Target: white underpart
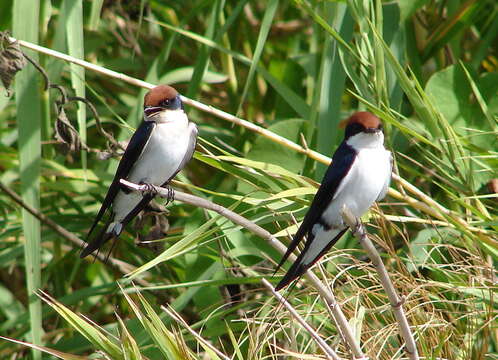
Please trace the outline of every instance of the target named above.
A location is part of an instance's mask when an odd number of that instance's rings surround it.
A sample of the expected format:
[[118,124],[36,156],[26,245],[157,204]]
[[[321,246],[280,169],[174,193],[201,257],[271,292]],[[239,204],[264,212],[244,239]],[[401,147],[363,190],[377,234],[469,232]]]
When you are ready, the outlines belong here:
[[384,137],[382,132],[376,133],[359,133],[349,138],[347,143],[357,151],[357,157],[350,170],[339,186],[333,199],[321,218],[333,227],[328,231],[320,224],[315,224],[312,229],[314,237],[312,244],[303,259],[305,265],[311,263],[341,230],[345,229],[340,212],[344,204],[349,208],[356,217],[361,217],[371,206],[376,200],[380,200],[387,191],[391,176],[391,153],[383,147]]
[[[136,162],[129,175],[126,180],[136,183],[142,182],[157,185],[161,185],[171,177],[176,171],[184,158],[189,146],[191,133],[195,125],[189,124],[187,116],[183,110],[166,110],[155,115],[157,124],[143,152]],[[108,227],[107,232],[113,231],[118,236],[122,230],[122,226],[121,222],[132,209],[141,201],[142,197],[141,193],[133,192],[126,194],[122,191],[119,191],[113,203],[114,220]]]

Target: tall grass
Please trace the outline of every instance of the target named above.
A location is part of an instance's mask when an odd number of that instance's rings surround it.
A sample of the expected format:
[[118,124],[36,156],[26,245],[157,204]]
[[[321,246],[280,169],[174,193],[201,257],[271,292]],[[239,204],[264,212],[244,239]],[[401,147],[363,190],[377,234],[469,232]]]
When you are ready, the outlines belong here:
[[[20,191],[23,201],[36,209],[40,209],[40,175],[41,153],[41,126],[42,122],[41,107],[41,88],[38,80],[37,71],[31,67],[21,72],[16,79],[15,88],[16,118],[18,133],[17,137],[19,153],[18,157],[19,165],[19,171]],[[22,213],[22,222],[24,250],[24,265],[26,286],[22,288],[26,291],[26,304],[29,310],[29,336],[27,340],[41,346],[43,330],[41,302],[35,295],[35,291],[41,287],[41,260],[40,251],[41,243],[40,222],[23,208]],[[39,1],[30,1],[16,0],[13,5],[13,35],[35,43],[38,42]],[[41,352],[33,351],[33,359],[41,359]],[[29,52],[29,56],[38,61],[37,53]]]

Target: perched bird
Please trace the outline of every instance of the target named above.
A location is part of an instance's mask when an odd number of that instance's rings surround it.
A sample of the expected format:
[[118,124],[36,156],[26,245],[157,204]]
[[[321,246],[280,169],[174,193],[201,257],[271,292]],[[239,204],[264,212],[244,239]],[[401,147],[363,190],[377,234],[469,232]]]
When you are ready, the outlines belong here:
[[392,167],[392,154],[384,148],[384,136],[380,119],[369,112],[355,112],[346,122],[345,137],[333,156],[332,161],[313,200],[309,210],[276,270],[278,270],[306,235],[306,242],[303,250],[275,289],[280,290],[294,280],[298,278],[317,261],[338,241],[348,228],[343,222],[341,212],[343,205],[347,206],[356,217],[361,217],[375,201],[381,200],[387,192],[390,182]]
[[147,193],[143,195],[132,191],[120,184],[120,179],[125,179],[131,182],[166,186],[185,165],[191,160],[196,145],[197,129],[194,123],[189,122],[179,95],[175,89],[164,84],[151,89],[144,97],[144,119],[130,140],[119,164],[116,173],[98,214],[88,234],[87,240],[109,209],[111,214],[99,234],[90,241],[80,254],[81,258],[89,255],[109,240],[118,237],[124,228],[140,211],[144,209],[153,198],[155,194]]

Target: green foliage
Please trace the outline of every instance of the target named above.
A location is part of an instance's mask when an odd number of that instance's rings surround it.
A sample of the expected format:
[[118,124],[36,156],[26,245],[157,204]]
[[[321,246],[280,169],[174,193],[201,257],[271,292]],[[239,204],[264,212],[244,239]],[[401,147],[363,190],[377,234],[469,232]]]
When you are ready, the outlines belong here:
[[[498,55],[493,43],[498,33],[498,5],[493,1],[417,1],[235,1],[42,1],[40,11],[33,1],[13,0],[0,3],[0,30],[13,29],[13,36],[44,45],[148,82],[174,84],[182,94],[241,117],[306,148],[331,156],[343,136],[338,123],[356,110],[370,110],[384,119],[387,146],[395,153],[398,180],[387,198],[366,217],[396,289],[407,299],[404,305],[422,357],[434,359],[488,359],[498,352],[495,320],[497,312],[495,270],[498,260],[497,181]],[[149,212],[123,233],[110,256],[123,262],[121,267],[91,259],[79,260],[79,247],[30,215],[5,193],[0,191],[0,333],[12,341],[0,341],[0,358],[44,356],[126,359],[274,359],[323,355],[319,347],[260,283],[261,277],[270,278],[281,255],[262,239],[216,213],[176,201],[168,206],[167,216]],[[110,149],[91,112],[71,101],[63,109],[90,151],[67,151],[54,141],[54,103],[62,98],[56,89],[45,90],[30,64],[16,78],[12,98],[0,98],[0,181],[45,216],[84,240],[113,175],[118,159],[100,160]],[[265,228],[286,245],[313,197],[325,167],[284,144],[190,107],[185,109],[201,130],[196,156],[173,185],[224,206]],[[344,238],[314,270],[332,288],[366,355],[378,359],[399,359],[405,356],[394,318],[375,271],[354,239]],[[120,80],[45,55],[37,59],[36,53],[23,49],[45,69],[51,82],[62,85],[70,96],[85,96],[96,108],[104,130],[125,141],[140,121],[144,91]],[[324,303],[306,280],[300,281],[288,298],[296,309],[343,358],[350,356]],[[43,289],[44,308],[34,292]],[[43,351],[30,354],[25,345]]]

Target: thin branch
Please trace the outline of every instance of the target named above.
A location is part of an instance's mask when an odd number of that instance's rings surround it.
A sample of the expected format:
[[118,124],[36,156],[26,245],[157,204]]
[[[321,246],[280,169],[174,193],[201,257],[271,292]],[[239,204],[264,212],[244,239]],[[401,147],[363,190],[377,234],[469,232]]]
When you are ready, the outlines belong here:
[[[283,255],[287,251],[286,247],[269,232],[250,220],[222,206],[202,198],[175,190],[173,199],[195,206],[213,211],[248,230],[254,234],[267,241],[273,247]],[[317,290],[328,305],[338,328],[356,358],[364,358],[364,354],[356,340],[348,322],[333,294],[320,280],[314,273],[308,270],[304,275]],[[125,180],[121,178],[120,183],[137,192],[146,192],[152,189],[159,197],[168,198],[168,189],[149,184],[145,185],[138,185]],[[297,258],[293,254],[288,258],[292,261]]]
[[405,342],[405,351],[410,359],[415,360],[419,359],[417,347],[402,305],[406,300],[400,297],[397,293],[390,279],[387,271],[378,252],[368,236],[367,232],[359,219],[356,218],[345,204],[341,211],[342,216],[344,221],[352,230],[353,235],[358,239],[362,247],[367,253],[379,276],[382,285],[388,297],[396,319],[398,323],[400,332]]
[[328,346],[328,345],[312,327],[308,324],[306,322],[292,306],[281,294],[277,292],[271,284],[266,279],[262,279],[262,282],[265,287],[268,288],[273,295],[275,297],[285,306],[290,313],[297,321],[310,335],[314,339],[317,344],[324,352],[327,358],[335,360],[340,360],[339,356],[336,353],[333,349]]
[[[53,221],[49,218],[24,202],[19,195],[0,182],[0,189],[19,205],[57,233],[80,248],[84,246],[85,242],[79,238],[73,233],[67,230]],[[108,262],[120,272],[125,274],[136,269],[134,266],[120,260],[111,257],[107,258],[108,257],[104,254],[97,253],[96,257],[103,262]],[[143,286],[150,286],[148,282],[141,280]]]
[[[222,119],[226,120],[250,130],[286,147],[292,149],[326,165],[330,164],[331,158],[310,149],[308,149],[270,131],[245,120],[213,107],[183,96],[181,96],[183,102],[200,110]],[[450,219],[467,229],[469,225],[455,213],[444,207],[397,174],[393,174],[393,179],[409,192],[418,197],[423,201],[418,201],[397,191],[393,188],[389,188],[389,195],[399,200],[405,201],[413,207],[438,219],[444,221]],[[18,41],[19,45],[81,66],[88,69],[99,73],[143,88],[150,89],[156,85],[132,77],[115,71],[110,70],[83,60],[22,40],[17,40],[13,37],[9,37],[10,42]],[[482,235],[485,235],[485,241],[491,241],[488,236],[483,230]]]

